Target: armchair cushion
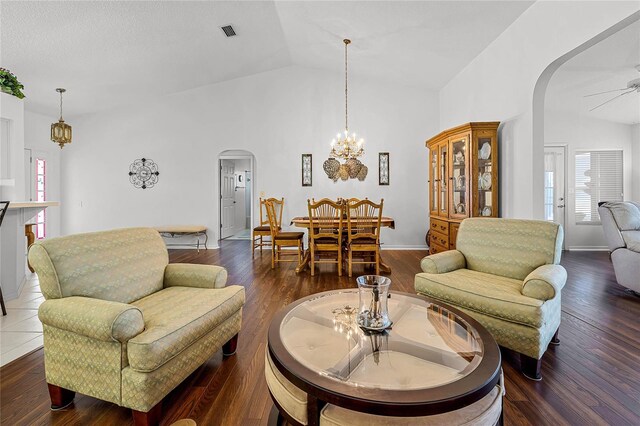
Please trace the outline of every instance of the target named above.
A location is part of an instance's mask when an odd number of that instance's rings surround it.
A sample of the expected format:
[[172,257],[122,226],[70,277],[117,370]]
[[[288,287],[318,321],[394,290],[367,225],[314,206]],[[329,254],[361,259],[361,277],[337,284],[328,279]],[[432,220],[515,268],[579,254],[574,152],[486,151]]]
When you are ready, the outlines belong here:
[[200,288],[223,288],[227,280],[227,272],[225,268],[219,266],[175,263],[176,264],[168,264],[165,269],[164,278],[164,288],[176,286]]
[[245,297],[244,288],[240,286],[230,286],[220,289],[207,289],[188,287],[169,287],[132,303],[143,312],[146,330],[129,341],[127,347],[127,352],[130,368],[140,372],[149,372],[159,368],[240,310],[244,303]]
[[41,322],[46,325],[102,341],[114,341],[125,342],[142,332],[145,326],[142,311],[136,307],[128,304],[84,297],[75,296],[61,299],[50,299],[42,303],[39,309],[38,316]]
[[447,251],[428,256],[422,259],[421,263],[421,267],[424,272],[435,274],[439,274],[461,269],[466,267],[466,261],[464,256],[458,250],[450,250]]
[[515,279],[522,281],[525,277],[539,266],[547,264],[559,264],[562,252],[563,230],[561,226],[551,222],[532,220],[493,218],[468,218],[461,223],[456,240],[456,248],[465,256],[467,268],[472,270]]
[[522,294],[522,281],[510,278],[464,269],[459,269],[454,271],[442,274],[418,273],[415,278],[415,288],[417,292],[444,302],[507,321],[534,327],[540,327],[547,322],[552,313],[550,304]]
[[635,252],[640,253],[640,231],[622,231],[621,234],[624,241],[628,249]]
[[610,210],[620,231],[640,230],[640,209],[634,203],[628,202],[608,202],[602,205]]
[[544,265],[537,268],[526,277],[523,283],[522,290],[523,295],[544,301],[552,299],[559,293],[566,283],[567,277],[567,273],[563,266],[557,265]]

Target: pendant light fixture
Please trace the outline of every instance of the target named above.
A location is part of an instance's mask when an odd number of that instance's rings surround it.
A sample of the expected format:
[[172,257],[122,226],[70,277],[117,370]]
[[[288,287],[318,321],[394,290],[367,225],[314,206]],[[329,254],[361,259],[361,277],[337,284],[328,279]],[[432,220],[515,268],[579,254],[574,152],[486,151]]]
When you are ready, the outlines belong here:
[[[344,132],[338,133],[331,143],[331,148],[329,157],[323,164],[323,168],[328,177],[334,181],[340,180],[357,179],[361,181],[365,180],[369,169],[358,158],[364,154],[364,138],[356,139],[356,133],[349,134],[348,121],[348,45],[352,42],[348,39],[344,39],[345,51],[345,127]],[[345,161],[341,164],[339,160]]]
[[63,88],[57,88],[56,90],[60,95],[60,117],[58,123],[51,123],[51,140],[55,143],[59,144],[61,150],[65,144],[72,142],[72,128],[70,125],[66,124],[62,116],[62,94],[67,90]]
[[343,40],[345,47],[345,127],[344,132],[338,133],[331,143],[331,147],[330,158],[337,158],[345,160],[356,159],[364,154],[364,138],[356,139],[356,133],[349,134],[348,121],[348,47],[351,42],[348,38]]

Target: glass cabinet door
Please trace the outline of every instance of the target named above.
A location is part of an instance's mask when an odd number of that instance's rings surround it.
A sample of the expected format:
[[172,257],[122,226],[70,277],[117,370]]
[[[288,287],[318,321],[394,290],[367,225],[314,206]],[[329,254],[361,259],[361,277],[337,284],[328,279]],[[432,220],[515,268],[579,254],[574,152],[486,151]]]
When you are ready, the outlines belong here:
[[430,208],[430,212],[433,216],[438,214],[438,187],[440,176],[439,172],[438,159],[438,151],[437,147],[434,147],[429,150],[429,157],[431,174],[429,177],[429,188]]
[[450,146],[450,161],[451,167],[449,179],[451,190],[450,216],[453,218],[465,218],[469,216],[469,195],[469,177],[468,173],[469,167],[469,136],[465,136],[451,139]]
[[448,217],[448,182],[447,175],[448,153],[449,151],[447,142],[445,141],[439,145],[438,149],[439,155],[439,170],[438,189],[439,193],[438,202],[438,211],[439,216]]
[[494,202],[497,198],[497,188],[493,187],[497,185],[497,164],[494,165],[496,156],[495,138],[488,132],[480,132],[476,138],[477,156],[477,167],[475,167],[478,175],[473,177],[477,180],[477,189],[474,198],[474,216],[497,217],[497,207]]

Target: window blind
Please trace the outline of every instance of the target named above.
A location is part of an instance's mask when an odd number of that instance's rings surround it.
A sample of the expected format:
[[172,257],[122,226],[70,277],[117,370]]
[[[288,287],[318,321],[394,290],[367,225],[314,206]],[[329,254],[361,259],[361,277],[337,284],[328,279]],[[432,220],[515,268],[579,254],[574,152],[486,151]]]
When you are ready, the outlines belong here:
[[596,150],[590,151],[582,150],[575,153],[575,215],[577,224],[599,224],[598,203],[606,201],[623,201],[623,150]]

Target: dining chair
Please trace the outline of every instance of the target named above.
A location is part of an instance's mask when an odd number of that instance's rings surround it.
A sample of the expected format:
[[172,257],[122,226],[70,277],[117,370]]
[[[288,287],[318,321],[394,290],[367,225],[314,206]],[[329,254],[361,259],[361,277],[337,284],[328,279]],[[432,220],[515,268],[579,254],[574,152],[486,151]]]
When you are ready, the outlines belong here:
[[[377,204],[367,199],[345,205],[347,213],[347,244],[346,244],[348,268],[348,276],[352,277],[352,268],[353,264],[375,264],[375,273],[380,274],[380,234],[383,205],[383,199]],[[354,253],[362,256],[362,260],[358,261],[353,260]],[[373,254],[373,260],[370,259]]]
[[[8,209],[10,202],[11,201],[0,201],[0,225],[1,227],[6,212]],[[2,293],[1,283],[0,286],[0,305],[3,317],[7,315],[7,313]]]
[[279,230],[281,230],[282,214],[284,206],[284,198],[279,199],[273,198],[264,199],[260,197],[260,225],[253,228],[252,237],[252,257],[255,253],[256,246],[260,248],[260,252],[262,252],[262,247],[271,245],[271,241],[266,240],[263,238],[271,236],[271,232],[269,222],[266,211],[265,203],[270,200],[274,205],[277,220],[276,223]]
[[[272,269],[274,269],[277,262],[295,262],[296,259],[289,259],[295,255],[299,266],[301,266],[304,252],[304,232],[282,232],[279,222],[281,223],[282,212],[278,217],[276,209],[277,202],[266,200],[265,205],[270,229],[272,249]],[[296,247],[298,251],[288,250],[281,251],[282,247]]]
[[[342,204],[327,199],[323,199],[315,203],[308,200],[309,226],[309,241],[310,255],[311,275],[314,276],[316,263],[336,263],[338,268],[338,275],[342,277],[342,241],[343,219],[343,211]],[[327,256],[323,259],[323,255]],[[318,258],[316,261],[316,254]]]

